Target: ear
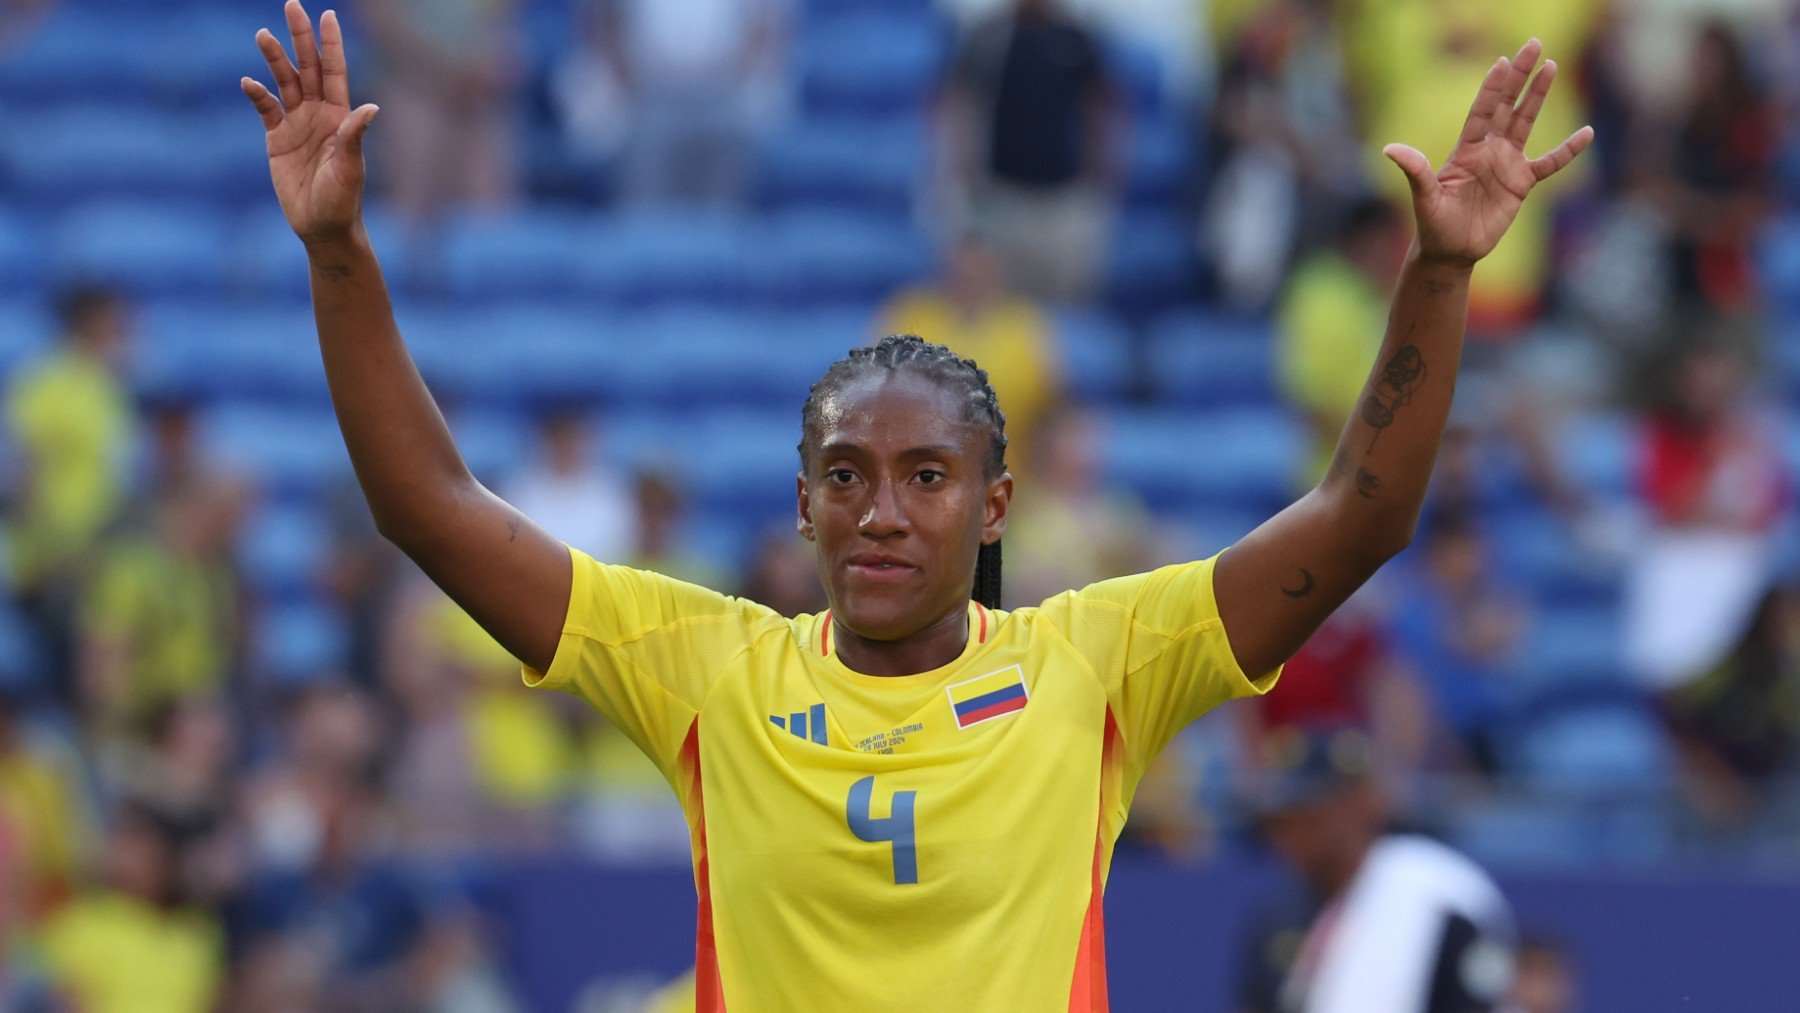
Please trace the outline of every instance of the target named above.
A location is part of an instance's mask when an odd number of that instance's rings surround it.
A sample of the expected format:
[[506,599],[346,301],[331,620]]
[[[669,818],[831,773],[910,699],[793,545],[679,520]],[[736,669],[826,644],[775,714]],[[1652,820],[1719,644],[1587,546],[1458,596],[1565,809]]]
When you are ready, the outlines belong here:
[[1010,472],[1006,472],[989,482],[984,509],[984,518],[982,534],[982,544],[992,544],[1000,540],[1006,530],[1013,490],[1013,479]]
[[798,503],[797,510],[797,529],[800,536],[809,541],[816,541],[816,533],[810,510],[807,479],[804,473],[796,473]]

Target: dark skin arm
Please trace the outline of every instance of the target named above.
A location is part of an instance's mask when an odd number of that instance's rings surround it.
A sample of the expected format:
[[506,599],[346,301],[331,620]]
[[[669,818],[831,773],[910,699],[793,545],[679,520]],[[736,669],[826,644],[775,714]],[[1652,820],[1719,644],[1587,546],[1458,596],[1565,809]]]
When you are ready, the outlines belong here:
[[298,0],[290,0],[285,11],[298,60],[297,69],[270,32],[258,32],[257,41],[277,83],[279,97],[248,77],[241,84],[265,123],[272,179],[285,214],[309,255],[314,310],[329,389],[349,456],[378,529],[515,657],[541,671],[554,657],[573,579],[566,547],[482,486],[469,471],[399,334],[381,272],[361,221],[362,137],[378,110],[371,104],[351,109],[341,29],[329,11],[316,34]]
[[1531,39],[1512,61],[1502,57],[1489,71],[1450,159],[1436,173],[1422,153],[1400,144],[1383,150],[1408,176],[1418,234],[1398,281],[1384,342],[1355,411],[1343,430],[1331,468],[1315,489],[1225,551],[1214,574],[1218,606],[1236,658],[1245,672],[1260,675],[1291,657],[1327,617],[1412,539],[1452,399],[1463,342],[1470,278],[1475,263],[1495,247],[1533,187],[1571,162],[1591,141],[1592,129],[1584,127],[1543,158],[1527,159],[1523,148],[1556,72],[1549,61],[1526,89],[1542,47]]

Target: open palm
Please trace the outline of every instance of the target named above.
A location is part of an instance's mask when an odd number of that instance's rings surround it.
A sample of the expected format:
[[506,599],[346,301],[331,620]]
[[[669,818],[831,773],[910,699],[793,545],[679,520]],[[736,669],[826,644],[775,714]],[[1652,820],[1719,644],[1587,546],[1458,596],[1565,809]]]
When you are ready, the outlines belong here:
[[373,104],[351,109],[342,31],[335,13],[328,10],[320,21],[317,41],[310,20],[298,0],[288,0],[285,12],[298,64],[297,70],[271,32],[261,29],[255,41],[271,68],[279,93],[279,99],[260,83],[246,76],[240,84],[263,119],[273,185],[289,224],[304,241],[346,234],[358,220],[365,173],[361,138],[378,110]]
[[1537,159],[1529,159],[1523,150],[1556,74],[1556,63],[1548,60],[1525,90],[1542,48],[1537,39],[1531,39],[1511,61],[1502,56],[1489,71],[1474,102],[1456,146],[1441,170],[1433,172],[1429,160],[1418,150],[1402,144],[1389,144],[1383,152],[1406,173],[1412,191],[1421,255],[1473,263],[1491,251],[1505,233],[1532,188],[1570,163],[1592,141],[1592,127],[1582,127],[1549,153]]

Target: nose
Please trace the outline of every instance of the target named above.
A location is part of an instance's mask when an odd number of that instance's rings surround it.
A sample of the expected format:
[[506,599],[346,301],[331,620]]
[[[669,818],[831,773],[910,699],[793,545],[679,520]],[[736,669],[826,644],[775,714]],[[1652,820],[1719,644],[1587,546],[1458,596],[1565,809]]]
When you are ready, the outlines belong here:
[[909,527],[902,496],[897,484],[890,479],[870,484],[871,492],[859,522],[859,532],[869,537],[884,538],[904,533]]

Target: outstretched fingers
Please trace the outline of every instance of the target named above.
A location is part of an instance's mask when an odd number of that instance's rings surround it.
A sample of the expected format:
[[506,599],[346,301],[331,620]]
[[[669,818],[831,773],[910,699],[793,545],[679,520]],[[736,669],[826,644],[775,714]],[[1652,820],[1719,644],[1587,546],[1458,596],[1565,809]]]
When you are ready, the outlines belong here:
[[1554,60],[1547,60],[1539,71],[1524,99],[1518,107],[1507,131],[1508,139],[1521,148],[1526,144],[1556,75],[1558,67]]
[[299,77],[282,46],[267,28],[258,30],[256,37],[258,48],[268,63],[280,93],[282,107],[291,110],[302,102],[302,94]]
[[1492,117],[1490,131],[1505,136],[1509,128],[1515,111],[1515,104],[1524,90],[1542,50],[1542,44],[1535,38],[1530,38],[1512,59],[1509,71],[1504,80],[1500,101]]
[[309,17],[298,0],[288,0],[285,11],[297,63],[301,94],[306,99],[317,99],[322,97],[322,82],[320,54]]
[[341,26],[334,10],[327,10],[321,17],[319,28],[323,98],[329,103],[349,108],[349,91],[346,60]]
[[338,126],[335,136],[335,141],[340,151],[349,156],[360,157],[362,150],[362,141],[367,128],[379,112],[379,107],[373,104],[365,104],[350,113]]
[[1493,119],[1501,104],[1507,78],[1511,71],[1510,61],[1505,57],[1499,57],[1489,70],[1473,103],[1459,139],[1459,143],[1471,145],[1479,143],[1490,133]]
[[242,89],[260,114],[265,130],[273,130],[280,125],[284,117],[282,103],[260,83],[249,77],[243,77],[240,83]]
[[1584,126],[1576,131],[1554,150],[1543,156],[1530,162],[1530,167],[1538,181],[1546,180],[1574,160],[1589,144],[1595,134],[1591,126]]

